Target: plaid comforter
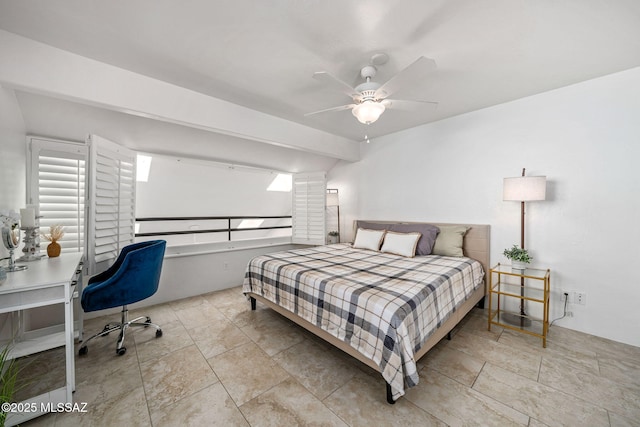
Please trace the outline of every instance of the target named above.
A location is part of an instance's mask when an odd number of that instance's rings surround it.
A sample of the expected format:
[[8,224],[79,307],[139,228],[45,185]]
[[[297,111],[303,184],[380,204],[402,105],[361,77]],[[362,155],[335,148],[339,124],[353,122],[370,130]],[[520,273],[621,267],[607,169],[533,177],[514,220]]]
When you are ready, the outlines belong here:
[[305,319],[345,342],[376,363],[383,377],[391,386],[394,400],[403,395],[405,387],[415,386],[419,381],[414,354],[421,348],[422,344],[483,282],[484,273],[480,263],[469,258],[429,256],[411,258],[353,248],[347,244],[336,244],[257,256],[249,262],[244,280],[243,291],[258,294]]

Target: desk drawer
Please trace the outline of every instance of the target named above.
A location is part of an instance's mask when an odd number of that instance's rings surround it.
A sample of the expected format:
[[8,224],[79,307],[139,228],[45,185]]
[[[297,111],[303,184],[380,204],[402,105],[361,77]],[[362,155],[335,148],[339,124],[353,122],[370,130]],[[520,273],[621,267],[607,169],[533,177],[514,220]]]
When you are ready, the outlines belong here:
[[43,305],[47,305],[58,302],[63,303],[65,299],[65,285],[61,285],[59,286],[54,286],[38,289],[23,291],[18,293],[4,294],[0,299],[0,312],[14,311]]
[[70,282],[71,288],[71,299],[77,299],[82,291],[83,285],[83,261],[81,261],[78,266]]

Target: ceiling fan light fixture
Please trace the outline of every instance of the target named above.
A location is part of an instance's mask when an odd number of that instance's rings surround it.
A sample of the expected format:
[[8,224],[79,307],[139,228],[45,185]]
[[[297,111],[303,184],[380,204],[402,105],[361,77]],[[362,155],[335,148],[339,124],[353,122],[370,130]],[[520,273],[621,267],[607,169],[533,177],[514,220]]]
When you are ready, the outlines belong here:
[[385,110],[385,107],[382,103],[371,100],[367,100],[353,107],[352,112],[355,117],[363,124],[369,124],[373,123],[378,120],[378,119]]

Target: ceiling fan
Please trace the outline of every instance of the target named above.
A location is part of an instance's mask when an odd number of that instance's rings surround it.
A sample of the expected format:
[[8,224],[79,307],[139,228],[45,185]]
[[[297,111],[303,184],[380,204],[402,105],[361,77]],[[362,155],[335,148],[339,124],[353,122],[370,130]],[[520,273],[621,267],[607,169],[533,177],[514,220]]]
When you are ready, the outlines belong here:
[[314,73],[313,78],[323,83],[332,89],[345,93],[352,98],[353,103],[321,110],[305,114],[307,116],[322,113],[351,109],[354,116],[363,124],[370,124],[376,121],[387,108],[410,110],[426,104],[437,106],[438,102],[417,100],[399,100],[387,98],[403,86],[410,86],[436,68],[435,60],[422,56],[382,85],[372,80],[377,72],[376,65],[385,64],[388,58],[386,54],[377,54],[372,57],[371,64],[363,67],[360,74],[365,81],[354,88],[339,79],[324,71]]

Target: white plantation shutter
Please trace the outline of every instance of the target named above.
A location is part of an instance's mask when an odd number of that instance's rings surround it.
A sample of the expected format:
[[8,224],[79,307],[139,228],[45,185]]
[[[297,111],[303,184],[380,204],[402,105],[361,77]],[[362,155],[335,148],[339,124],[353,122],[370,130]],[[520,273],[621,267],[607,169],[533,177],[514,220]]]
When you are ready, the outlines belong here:
[[91,194],[90,217],[88,254],[89,268],[89,274],[96,274],[108,268],[115,260],[123,247],[134,242],[135,234],[135,201],[136,179],[136,153],[98,136],[91,134],[89,138],[91,165],[90,170]]
[[[31,152],[31,160],[29,164],[29,203],[38,205],[40,209],[40,232],[46,235],[49,231],[49,227],[53,225],[64,225],[64,237],[59,242],[64,252],[70,251],[83,252],[85,243],[85,186],[86,166],[88,159],[88,147],[83,143],[56,140],[34,137],[28,137],[29,148]],[[48,244],[47,240],[41,239],[41,246],[43,250]]]
[[292,243],[315,245],[321,245],[325,244],[325,215],[326,193],[326,176],[324,172],[317,172],[315,173],[302,173],[293,175],[292,198]]

